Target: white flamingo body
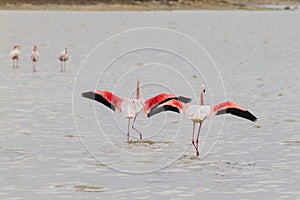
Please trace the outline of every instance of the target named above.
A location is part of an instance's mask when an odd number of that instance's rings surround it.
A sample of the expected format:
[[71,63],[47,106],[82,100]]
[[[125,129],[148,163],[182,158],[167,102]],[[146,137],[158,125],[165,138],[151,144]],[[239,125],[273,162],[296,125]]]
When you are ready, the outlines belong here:
[[21,54],[20,50],[20,46],[19,45],[15,45],[14,44],[13,49],[10,53],[10,56],[13,61],[14,65],[13,63],[13,68],[18,68],[19,66],[19,62],[20,52]]
[[38,51],[36,50],[37,51],[33,51],[31,55],[31,58],[32,62],[37,62],[38,61],[40,56],[39,55]]
[[10,53],[10,57],[14,60],[19,58],[20,54],[20,48],[14,48]]
[[69,58],[69,54],[68,56],[67,50],[62,51],[59,55],[59,60],[63,62],[66,62]]
[[196,105],[191,105],[186,107],[188,108],[185,111],[185,115],[194,122],[196,123],[200,123],[204,121],[209,115],[210,117],[211,109],[211,108],[212,107],[203,105],[204,106]]
[[142,112],[145,104],[145,100],[143,99],[128,99],[124,101],[122,105],[122,113],[126,114],[124,115],[125,117],[130,119],[135,118],[138,114]]
[[[200,97],[200,105],[190,105],[180,102],[175,99],[173,99],[160,105],[154,110],[150,113],[150,117],[156,114],[164,111],[168,111],[168,110],[180,113],[185,115],[193,121],[193,126],[192,143],[196,150],[196,156],[199,156],[198,143],[201,127],[206,118],[215,115],[228,114],[232,114],[249,120],[254,122],[258,119],[246,109],[230,101],[228,101],[215,105],[210,106],[204,105],[204,100],[205,86],[202,86]],[[199,124],[198,133],[196,139],[196,145],[195,140],[194,134],[195,130],[195,124],[197,123]]]

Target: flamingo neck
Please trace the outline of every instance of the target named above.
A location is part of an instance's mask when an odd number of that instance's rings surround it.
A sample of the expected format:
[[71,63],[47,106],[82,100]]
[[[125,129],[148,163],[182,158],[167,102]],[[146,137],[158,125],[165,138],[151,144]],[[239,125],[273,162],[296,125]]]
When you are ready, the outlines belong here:
[[140,90],[139,86],[140,82],[138,79],[137,84],[136,95],[136,99],[139,99],[140,97]]
[[200,96],[200,105],[204,105],[204,96],[203,91],[201,91]]

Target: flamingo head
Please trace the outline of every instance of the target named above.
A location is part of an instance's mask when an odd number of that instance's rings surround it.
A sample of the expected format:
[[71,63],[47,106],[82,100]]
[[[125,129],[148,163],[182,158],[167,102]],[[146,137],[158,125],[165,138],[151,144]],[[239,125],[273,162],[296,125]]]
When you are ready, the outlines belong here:
[[15,45],[14,44],[13,49],[20,49],[20,45]]
[[206,87],[203,83],[201,87],[201,92],[204,93],[206,92]]
[[34,45],[33,51],[36,51],[37,49],[37,45]]
[[201,86],[200,99],[200,105],[204,105],[204,94],[206,90],[206,86],[204,84]]
[[67,48],[65,48],[65,52],[67,55]]

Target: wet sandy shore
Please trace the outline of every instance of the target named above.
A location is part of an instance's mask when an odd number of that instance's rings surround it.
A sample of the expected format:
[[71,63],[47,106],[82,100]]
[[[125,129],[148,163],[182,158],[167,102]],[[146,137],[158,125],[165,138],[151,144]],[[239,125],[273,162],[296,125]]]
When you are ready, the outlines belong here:
[[254,10],[277,9],[294,10],[299,6],[299,2],[295,0],[254,0],[256,1],[246,0],[239,1],[231,0],[210,0],[204,1],[180,0],[176,0],[148,1],[124,1],[120,0],[113,3],[108,3],[105,1],[81,1],[77,0],[69,1],[56,1],[26,0],[16,1],[12,0],[8,1],[0,0],[0,9],[3,10],[72,10],[95,11],[99,10],[103,11],[116,10],[184,10]]

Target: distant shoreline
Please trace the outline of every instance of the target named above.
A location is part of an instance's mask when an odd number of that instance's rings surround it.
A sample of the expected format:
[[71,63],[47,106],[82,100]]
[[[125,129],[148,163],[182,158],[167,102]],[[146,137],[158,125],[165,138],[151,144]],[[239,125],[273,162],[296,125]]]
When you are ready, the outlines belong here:
[[279,8],[287,10],[298,9],[297,7],[300,3],[294,0],[258,0],[254,1],[250,0],[237,1],[231,0],[205,0],[201,1],[197,0],[173,0],[165,1],[167,0],[157,1],[114,1],[117,3],[93,2],[72,0],[74,1],[65,1],[63,0],[58,2],[49,0],[48,1],[38,0],[21,0],[17,1],[11,0],[0,0],[0,10],[63,10],[86,11],[132,11],[141,11],[164,10],[271,10],[278,9]]

